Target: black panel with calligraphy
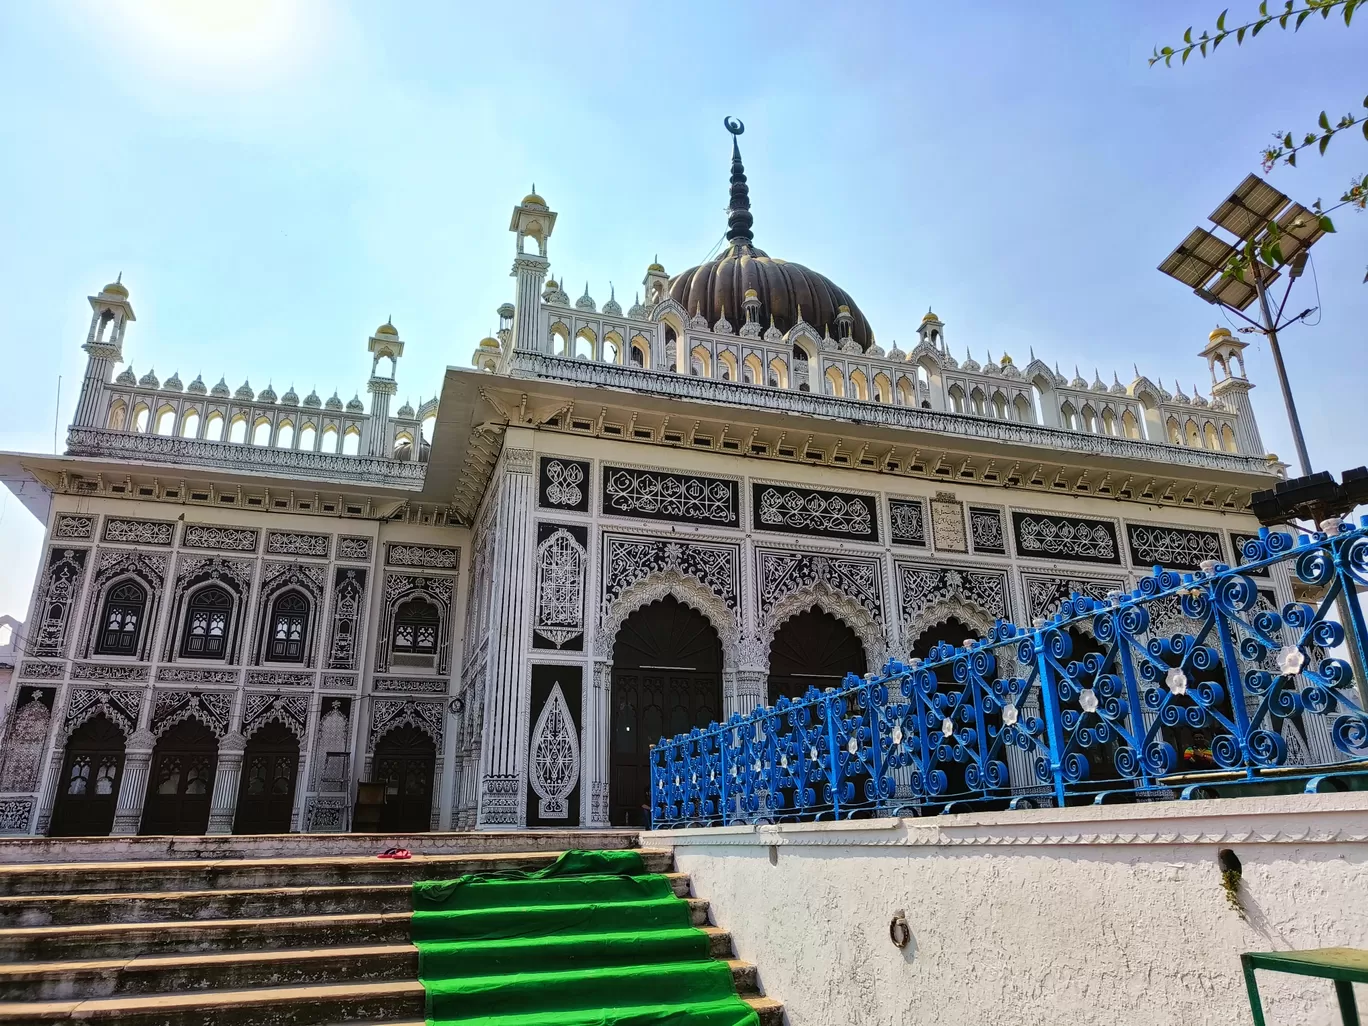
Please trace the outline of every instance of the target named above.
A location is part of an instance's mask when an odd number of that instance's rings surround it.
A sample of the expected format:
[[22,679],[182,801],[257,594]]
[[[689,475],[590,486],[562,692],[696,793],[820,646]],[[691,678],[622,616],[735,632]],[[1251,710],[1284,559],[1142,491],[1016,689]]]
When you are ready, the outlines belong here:
[[895,544],[923,547],[927,545],[925,510],[923,503],[919,500],[889,499],[889,527],[891,540]]
[[604,466],[602,477],[602,512],[607,515],[728,527],[739,527],[739,490],[736,481],[659,471]]
[[874,499],[868,496],[837,493],[796,486],[754,483],[753,488],[753,520],[755,529],[801,535],[845,538],[874,542],[878,542],[878,526]]
[[587,513],[589,509],[590,462],[543,455],[539,463],[538,504],[541,508]]
[[1114,524],[1108,521],[1059,516],[1041,513],[1014,511],[1012,515],[1014,535],[1017,554],[1024,557],[1117,565],[1121,564],[1121,553]]

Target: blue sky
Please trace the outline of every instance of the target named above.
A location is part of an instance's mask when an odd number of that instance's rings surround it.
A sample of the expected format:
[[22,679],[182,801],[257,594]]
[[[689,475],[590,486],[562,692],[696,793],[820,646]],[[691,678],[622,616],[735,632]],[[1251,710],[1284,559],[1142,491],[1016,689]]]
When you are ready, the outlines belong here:
[[[472,346],[495,326],[494,308],[511,298],[509,211],[533,182],[560,216],[550,248],[553,273],[603,303],[612,281],[626,306],[655,254],[673,274],[701,260],[724,231],[729,142],[721,118],[741,116],[758,246],[826,273],[858,299],[884,345],[910,342],[921,313],[933,305],[955,349],[1041,357],[1129,381],[1131,363],[1169,387],[1210,383],[1199,351],[1215,312],[1154,268],[1250,169],[1273,129],[1308,129],[1323,106],[1334,116],[1363,102],[1366,28],[1310,23],[1298,38],[1275,32],[1179,70],[1148,69],[1145,57],[1220,4],[1057,0],[1045,3],[881,4],[497,4],[132,0],[60,4],[0,4],[0,94],[10,100],[0,132],[0,266],[9,373],[0,377],[0,449],[51,452],[54,412],[66,430],[83,367],[88,296],[121,270],[137,313],[124,349],[135,370],[299,390],[349,396],[365,386],[367,335],[390,314],[409,345],[398,369],[401,401],[434,394],[445,365],[468,365]],[[1290,330],[1284,342],[1314,461],[1336,471],[1361,463],[1368,216],[1343,214],[1340,233],[1316,247],[1321,325]],[[0,504],[0,611],[24,613],[41,540],[40,525],[6,492]],[[1368,145],[1352,137],[1270,181],[1302,201],[1339,196],[1353,173],[1368,169]],[[1265,343],[1257,339],[1246,355],[1264,442],[1287,459],[1292,452]]]

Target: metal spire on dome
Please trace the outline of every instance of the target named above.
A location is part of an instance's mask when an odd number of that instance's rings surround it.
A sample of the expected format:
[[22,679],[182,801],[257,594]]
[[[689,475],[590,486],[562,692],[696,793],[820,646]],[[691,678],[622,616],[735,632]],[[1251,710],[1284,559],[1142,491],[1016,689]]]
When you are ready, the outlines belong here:
[[733,136],[733,150],[731,167],[727,241],[732,244],[743,243],[749,244],[753,239],[753,218],[751,214],[747,181],[737,139],[744,131],[744,124],[738,119],[729,116],[724,118],[724,126]]

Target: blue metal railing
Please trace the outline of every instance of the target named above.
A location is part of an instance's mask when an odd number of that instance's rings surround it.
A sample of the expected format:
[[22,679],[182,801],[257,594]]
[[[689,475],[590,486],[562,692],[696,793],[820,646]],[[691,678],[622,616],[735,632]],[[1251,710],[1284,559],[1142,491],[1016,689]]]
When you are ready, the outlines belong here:
[[[942,643],[924,660],[888,663],[880,674],[848,675],[841,687],[789,699],[660,742],[651,749],[652,820],[656,828],[945,812],[950,810],[1140,800],[1246,791],[1368,786],[1368,722],[1361,688],[1351,667],[1368,665],[1368,632],[1356,590],[1368,584],[1368,517],[1356,528],[1344,523],[1334,534],[1292,535],[1264,530],[1244,544],[1239,568],[1207,563],[1199,574],[1155,570],[1131,593],[1112,592],[1105,602],[1074,594],[1054,617],[1028,629],[1000,620],[986,638],[959,648]],[[1283,564],[1314,600],[1275,607],[1256,579]]]

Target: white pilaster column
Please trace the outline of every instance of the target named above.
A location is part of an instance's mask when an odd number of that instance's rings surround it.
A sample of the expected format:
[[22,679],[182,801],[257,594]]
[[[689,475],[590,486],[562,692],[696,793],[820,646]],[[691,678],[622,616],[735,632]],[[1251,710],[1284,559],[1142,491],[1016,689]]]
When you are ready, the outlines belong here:
[[583,806],[584,824],[588,828],[609,826],[609,785],[611,708],[610,704],[612,664],[603,660],[596,660],[591,667],[591,678],[584,694],[581,782],[586,795]]
[[42,789],[39,805],[39,814],[32,828],[35,835],[46,835],[51,819],[59,785],[65,749],[65,740],[60,738],[50,755],[48,772],[46,776],[45,785]]
[[[125,747],[125,757],[115,815],[111,831],[112,836],[138,834],[148,787],[149,769],[156,738],[144,724],[128,738]],[[144,699],[144,705],[150,705],[151,699],[150,695]]]
[[550,340],[540,338],[538,327],[540,312],[541,290],[546,277],[549,261],[543,256],[523,253],[515,258],[511,274],[516,280],[516,300],[513,327],[514,349],[530,351],[546,351]]
[[216,768],[207,834],[227,834],[232,832],[236,801],[245,749],[245,739],[239,732],[231,732],[223,737],[219,743]]
[[740,669],[731,675],[734,679],[726,689],[726,702],[725,717],[729,718],[734,712],[745,716],[753,712],[756,706],[766,704],[767,694],[767,672],[759,669]]
[[534,504],[533,451],[526,448],[506,448],[503,457],[497,530],[499,538],[494,554],[488,686],[481,755],[478,824],[481,828],[511,828],[525,823],[525,758],[529,672],[527,660],[531,628],[531,580],[534,539],[532,512]]
[[390,458],[388,413],[390,398],[398,390],[395,380],[373,376],[368,383],[367,388],[372,397],[371,402],[366,454],[375,457]]
[[1212,388],[1212,393],[1237,414],[1236,435],[1237,447],[1240,453],[1249,455],[1262,456],[1266,453],[1260,434],[1249,394],[1252,385],[1243,379],[1225,379]]
[[235,730],[225,735],[219,742],[217,762],[207,834],[228,834],[232,832],[246,740],[241,733]]

